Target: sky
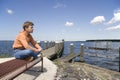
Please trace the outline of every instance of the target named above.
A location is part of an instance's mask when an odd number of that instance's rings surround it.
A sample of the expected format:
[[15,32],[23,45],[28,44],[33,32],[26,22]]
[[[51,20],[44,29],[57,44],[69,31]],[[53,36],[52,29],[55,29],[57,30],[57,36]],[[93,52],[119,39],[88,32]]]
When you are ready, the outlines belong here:
[[81,41],[85,40],[102,39],[120,39],[120,0],[0,0],[0,40],[14,40],[20,31],[22,30],[22,26],[25,21],[30,21],[34,23],[34,31],[32,34],[35,40],[39,40],[42,41],[44,40],[51,41],[64,39],[66,41]]

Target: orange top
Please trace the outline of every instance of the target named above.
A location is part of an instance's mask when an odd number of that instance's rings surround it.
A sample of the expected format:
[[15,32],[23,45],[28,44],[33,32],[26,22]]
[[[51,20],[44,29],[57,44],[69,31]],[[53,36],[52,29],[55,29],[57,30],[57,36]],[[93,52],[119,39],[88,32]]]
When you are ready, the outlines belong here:
[[[34,51],[36,48],[39,49],[39,48],[42,48],[38,45],[31,35],[33,36],[25,31],[22,31],[18,34],[18,36],[16,37],[15,41],[14,41],[13,48],[17,48],[20,49],[20,48],[31,49]],[[32,47],[30,46],[30,42],[34,47]],[[35,47],[35,48],[34,48]]]

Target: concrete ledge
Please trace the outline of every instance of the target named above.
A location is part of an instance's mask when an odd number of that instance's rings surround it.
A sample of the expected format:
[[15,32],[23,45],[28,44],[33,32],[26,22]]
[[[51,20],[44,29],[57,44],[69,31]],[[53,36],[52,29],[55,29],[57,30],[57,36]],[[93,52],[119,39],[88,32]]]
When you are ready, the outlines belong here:
[[36,80],[54,80],[57,72],[57,66],[54,64],[52,64],[54,63],[45,57],[44,60],[44,72],[35,79]]
[[0,58],[0,63],[2,63],[16,58],[12,57],[9,57],[11,58]]

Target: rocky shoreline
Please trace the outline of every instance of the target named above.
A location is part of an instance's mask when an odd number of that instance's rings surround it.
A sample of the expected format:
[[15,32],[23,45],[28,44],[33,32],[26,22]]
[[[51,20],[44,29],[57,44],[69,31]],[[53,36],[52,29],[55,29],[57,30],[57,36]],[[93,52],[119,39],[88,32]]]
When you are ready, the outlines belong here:
[[115,71],[113,71],[103,68],[99,67],[84,63],[78,62],[70,63],[57,60],[55,60],[54,63],[58,66],[57,75],[55,80],[120,80],[120,73]]

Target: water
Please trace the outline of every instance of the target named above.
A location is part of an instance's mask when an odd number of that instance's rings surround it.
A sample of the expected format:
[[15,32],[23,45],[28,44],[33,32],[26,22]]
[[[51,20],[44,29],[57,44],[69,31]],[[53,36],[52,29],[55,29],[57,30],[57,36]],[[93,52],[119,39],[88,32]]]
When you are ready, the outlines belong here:
[[[64,44],[65,48],[63,54],[63,56],[68,55],[70,52],[69,53],[70,49],[69,47],[72,42],[74,45],[74,52],[79,54],[80,52],[80,45],[83,43],[84,44],[86,48],[85,49],[85,62],[89,64],[95,65],[106,68],[117,71],[119,71],[119,52],[120,42],[107,42],[107,45],[106,42],[96,42],[98,43],[94,42],[80,42],[82,41],[73,42],[67,41],[69,42],[65,42],[65,46]],[[105,48],[110,48],[110,50],[98,50],[88,49],[88,47],[92,47]],[[75,61],[79,61],[81,59],[78,57],[74,59],[77,60]]]
[[12,47],[13,41],[0,41],[0,54],[9,54],[9,56],[13,56],[13,51]]
[[[119,50],[118,50],[120,46],[120,42],[97,42],[98,43],[94,42],[86,42],[82,41],[84,42],[78,41],[66,41],[64,44],[65,47],[63,48],[65,48],[63,54],[63,56],[65,56],[69,54],[70,53],[69,46],[70,48],[70,43],[73,43],[74,45],[74,52],[79,54],[80,52],[80,44],[84,43],[85,47],[86,47],[85,50],[85,62],[89,64],[95,65],[106,68],[117,71],[119,71]],[[13,54],[14,56],[12,47],[13,41],[0,41],[0,55],[1,53],[8,54],[10,55],[8,56],[13,56]],[[93,47],[106,48],[110,48],[110,50],[96,50],[88,49],[88,47]],[[44,46],[44,42],[42,40],[40,44],[41,46],[42,47]],[[75,61],[79,61],[81,59],[78,57],[74,59],[77,60]]]

